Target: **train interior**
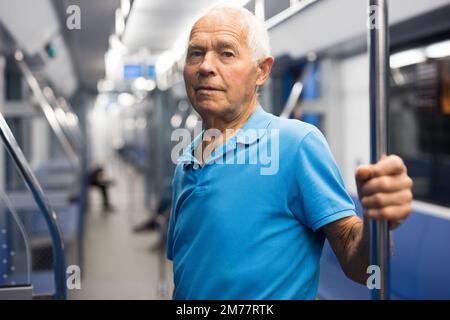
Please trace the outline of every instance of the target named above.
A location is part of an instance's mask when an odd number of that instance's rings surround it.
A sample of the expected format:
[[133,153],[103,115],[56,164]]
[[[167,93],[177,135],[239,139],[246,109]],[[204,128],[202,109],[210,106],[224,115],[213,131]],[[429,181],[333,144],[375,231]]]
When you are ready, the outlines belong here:
[[[354,177],[356,166],[370,162],[369,62],[367,47],[367,2],[358,0],[255,0],[247,1],[165,0],[1,0],[0,5],[0,127],[2,139],[0,150],[0,299],[171,299],[173,287],[172,265],[166,258],[165,240],[171,205],[171,184],[176,163],[173,159],[174,146],[179,142],[172,135],[177,128],[188,129],[193,136],[201,130],[201,117],[191,106],[184,87],[183,72],[185,46],[191,25],[203,11],[216,2],[242,5],[263,20],[269,32],[272,55],[276,60],[270,79],[260,90],[260,102],[266,111],[285,118],[295,118],[314,125],[325,135],[348,189],[361,215]],[[413,212],[405,224],[393,232],[395,246],[390,265],[391,295],[394,300],[450,299],[450,249],[446,242],[450,240],[450,18],[450,2],[446,0],[397,0],[389,2],[390,68],[389,80],[388,151],[402,157],[414,182]],[[368,289],[347,279],[329,245],[325,244],[322,255],[318,299],[372,299]]]

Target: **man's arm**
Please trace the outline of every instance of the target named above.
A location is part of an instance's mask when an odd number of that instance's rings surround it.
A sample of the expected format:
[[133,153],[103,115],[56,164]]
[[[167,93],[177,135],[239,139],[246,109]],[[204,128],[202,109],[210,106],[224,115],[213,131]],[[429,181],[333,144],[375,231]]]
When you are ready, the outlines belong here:
[[365,284],[367,277],[366,271],[369,264],[369,235],[368,224],[363,222],[363,220],[357,216],[352,216],[338,220],[327,225],[322,228],[333,250],[336,255],[343,270],[347,277],[359,283]]
[[332,248],[336,255],[345,274],[354,281],[365,284],[367,277],[367,268],[369,264],[369,248],[370,244],[369,235],[369,219],[381,219],[389,221],[389,226],[391,230],[399,226],[408,216],[411,210],[412,194],[412,180],[407,174],[407,170],[401,159],[396,156],[385,157],[376,164],[357,168],[356,177],[359,198],[364,210],[364,219],[354,216],[341,219],[327,225],[322,228],[328,239]]

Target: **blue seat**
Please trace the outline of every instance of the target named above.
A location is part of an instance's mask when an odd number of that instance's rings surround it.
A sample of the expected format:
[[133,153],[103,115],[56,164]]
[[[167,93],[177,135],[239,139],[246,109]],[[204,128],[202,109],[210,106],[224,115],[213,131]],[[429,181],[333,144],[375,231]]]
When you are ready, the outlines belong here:
[[39,182],[45,190],[55,190],[68,189],[72,189],[76,188],[77,184],[77,177],[74,172],[54,173],[50,171],[42,170],[38,170],[40,171],[36,171],[36,176]]
[[55,285],[54,274],[52,270],[45,270],[43,271],[35,271],[31,272],[30,277],[25,273],[14,274],[7,279],[9,283],[13,282],[17,285],[25,285],[32,284],[33,288],[33,294],[38,295],[44,295],[53,294],[55,291]]
[[32,272],[31,277],[31,283],[33,286],[33,294],[42,295],[53,294],[55,291],[55,286],[54,275],[53,271],[49,270],[45,270],[47,271],[38,271]]
[[[79,208],[77,204],[72,205],[60,210],[55,209],[57,216],[58,222],[62,232],[64,240],[66,244],[74,240],[78,234],[79,218]],[[49,236],[47,225],[43,217],[38,214],[33,214],[32,227],[32,236]]]
[[[415,210],[403,225],[392,233],[395,245],[391,262],[391,299],[450,299],[450,279],[447,274],[450,269],[450,248],[447,244],[450,240],[450,220],[432,216]],[[326,299],[370,299],[370,293],[366,287],[354,283],[345,277],[333,252],[328,244],[325,244],[321,262],[321,275],[319,287],[319,297]],[[362,210],[358,201],[354,199],[358,211]]]
[[450,237],[450,220],[424,215],[420,215],[424,229],[423,233],[416,235],[419,243],[418,248],[417,269],[418,267],[417,282],[417,294],[413,299],[450,299],[450,278],[448,275],[450,268]]
[[415,299],[418,295],[418,291],[417,282],[420,275],[418,264],[420,257],[418,249],[427,227],[427,217],[413,212],[405,223],[399,228],[392,233],[394,244],[394,248],[391,259],[391,290],[401,299]]

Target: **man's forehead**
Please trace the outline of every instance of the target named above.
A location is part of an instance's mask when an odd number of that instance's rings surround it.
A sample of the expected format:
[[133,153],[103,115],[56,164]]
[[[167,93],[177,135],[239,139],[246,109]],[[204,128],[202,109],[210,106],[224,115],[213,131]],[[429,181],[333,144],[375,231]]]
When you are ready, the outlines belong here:
[[235,41],[245,43],[247,36],[247,29],[246,27],[239,18],[239,16],[230,14],[209,14],[200,18],[194,25],[191,30],[189,41],[190,42],[195,39],[199,40],[203,37],[206,37],[212,34],[215,35],[222,36],[223,38],[228,37],[234,38]]

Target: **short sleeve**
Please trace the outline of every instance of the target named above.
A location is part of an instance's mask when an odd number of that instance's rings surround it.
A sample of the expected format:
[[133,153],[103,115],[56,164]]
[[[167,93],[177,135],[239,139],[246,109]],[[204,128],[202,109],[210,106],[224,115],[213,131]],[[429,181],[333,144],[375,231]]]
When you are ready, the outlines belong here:
[[304,224],[313,230],[316,231],[325,225],[345,217],[355,215],[355,207],[351,198],[345,189],[342,177],[326,141],[319,129],[313,128],[303,139],[298,147],[295,161],[296,165],[295,172],[297,189],[300,195],[297,199],[296,209],[294,213]]

